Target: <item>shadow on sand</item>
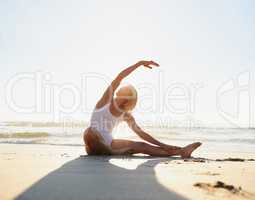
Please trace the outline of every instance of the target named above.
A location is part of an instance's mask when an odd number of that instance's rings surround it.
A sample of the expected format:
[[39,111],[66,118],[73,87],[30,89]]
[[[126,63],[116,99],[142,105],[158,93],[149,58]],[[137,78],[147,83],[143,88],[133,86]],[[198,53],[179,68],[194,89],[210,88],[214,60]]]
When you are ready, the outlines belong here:
[[[124,199],[128,200],[133,199],[146,200],[150,199],[157,200],[155,199],[165,200],[163,199],[172,200],[182,200],[187,199],[182,196],[170,190],[159,184],[156,178],[154,169],[157,164],[164,161],[169,161],[174,158],[159,158],[135,156],[127,157],[111,157],[85,156],[70,161],[41,179],[17,197],[16,200],[25,200],[32,199],[41,200],[59,199],[63,200],[65,199],[69,200],[73,199],[77,200],[79,199],[88,200],[101,199],[105,200],[109,199],[114,200],[120,200]],[[132,170],[125,169],[112,164],[108,161],[113,158],[122,160],[125,159],[145,159],[144,163],[139,165],[136,169]]]

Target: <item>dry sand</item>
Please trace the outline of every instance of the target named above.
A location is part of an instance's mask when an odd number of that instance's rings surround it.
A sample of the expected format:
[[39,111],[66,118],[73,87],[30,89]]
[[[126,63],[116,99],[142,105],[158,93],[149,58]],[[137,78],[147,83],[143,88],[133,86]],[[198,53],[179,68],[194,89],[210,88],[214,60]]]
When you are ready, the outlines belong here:
[[[86,156],[82,147],[74,147],[43,145],[0,144],[0,200],[11,199],[34,199],[38,200],[53,199],[110,199],[114,200],[127,199],[162,199],[194,199],[198,200],[211,199],[255,199],[255,161],[236,162],[230,161],[215,161],[216,158],[221,159],[229,157],[255,158],[254,154],[237,154],[232,153],[227,155],[222,153],[207,154],[206,152],[198,151],[194,156],[204,157],[201,159],[193,159],[185,160],[177,158],[155,158],[143,156],[122,157]],[[215,187],[216,181],[222,181],[223,183],[233,185],[235,190],[228,190],[224,188]],[[196,183],[198,187],[194,186]]]

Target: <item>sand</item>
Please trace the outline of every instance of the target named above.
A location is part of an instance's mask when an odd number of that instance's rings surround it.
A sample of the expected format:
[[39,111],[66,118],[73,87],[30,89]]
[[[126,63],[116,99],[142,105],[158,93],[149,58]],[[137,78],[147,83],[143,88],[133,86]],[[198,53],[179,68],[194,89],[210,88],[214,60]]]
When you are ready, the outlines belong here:
[[[255,161],[249,161],[240,162],[232,161],[215,161],[215,159],[222,159],[230,157],[235,157],[247,159],[255,158],[255,154],[218,153],[211,154],[199,150],[194,155],[195,159],[184,160],[179,158],[158,158],[139,155],[130,157],[122,156],[109,157],[105,156],[86,156],[82,147],[74,147],[46,145],[23,144],[0,144],[0,200],[11,199],[35,199],[39,200],[52,199],[110,199],[114,200],[125,199],[154,199],[169,199],[173,200],[192,199],[200,200],[209,199],[255,199]],[[220,181],[227,185],[231,185],[237,190],[229,190],[225,188],[214,187],[217,181]]]

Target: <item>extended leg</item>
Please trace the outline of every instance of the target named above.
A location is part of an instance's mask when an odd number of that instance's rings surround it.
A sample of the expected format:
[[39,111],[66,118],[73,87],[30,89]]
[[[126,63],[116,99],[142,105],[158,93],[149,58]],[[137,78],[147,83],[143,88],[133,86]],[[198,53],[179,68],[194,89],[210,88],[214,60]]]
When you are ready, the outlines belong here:
[[126,149],[126,152],[122,152],[121,154],[132,154],[141,153],[153,156],[169,156],[180,155],[183,153],[182,149],[174,149],[166,151],[160,147],[158,146],[151,145],[147,143],[143,142],[139,142],[128,140],[118,139],[114,139],[112,142],[111,146],[116,155],[117,153],[118,155],[118,150]]
[[200,146],[201,144],[202,143],[198,142],[190,144],[183,148],[178,147],[176,148],[170,148],[166,150],[158,146],[151,145],[147,143],[143,142],[139,142],[128,140],[118,139],[114,139],[111,144],[111,147],[113,151],[112,153],[115,154],[132,154],[141,153],[153,156],[170,156],[179,155],[183,158],[187,158],[191,156],[192,152]]

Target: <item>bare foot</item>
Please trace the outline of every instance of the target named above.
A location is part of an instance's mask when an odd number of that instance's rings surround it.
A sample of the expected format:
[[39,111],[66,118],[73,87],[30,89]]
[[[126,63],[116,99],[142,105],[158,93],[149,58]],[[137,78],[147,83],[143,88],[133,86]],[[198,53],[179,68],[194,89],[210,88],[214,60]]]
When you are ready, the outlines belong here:
[[190,144],[183,148],[183,153],[181,155],[182,158],[190,158],[193,151],[199,147],[199,145],[200,147],[202,143],[198,142],[195,142],[195,143]]

